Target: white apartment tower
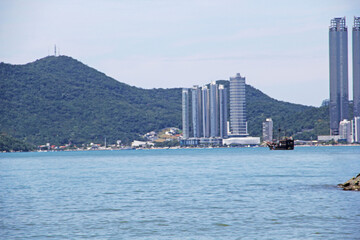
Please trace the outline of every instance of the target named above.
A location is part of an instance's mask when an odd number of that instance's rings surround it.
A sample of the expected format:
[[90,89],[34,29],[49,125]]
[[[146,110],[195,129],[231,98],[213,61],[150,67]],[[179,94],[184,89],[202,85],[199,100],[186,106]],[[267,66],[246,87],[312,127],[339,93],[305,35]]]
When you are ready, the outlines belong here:
[[219,85],[219,113],[220,133],[220,137],[222,138],[226,138],[227,136],[227,114],[228,114],[227,107],[227,92],[223,85]]
[[182,91],[182,122],[183,138],[185,139],[189,138],[189,117],[189,90],[186,88],[185,87]]
[[206,138],[210,137],[210,105],[209,94],[209,90],[207,86],[203,86],[202,89],[202,122],[203,134],[202,136]]
[[202,105],[201,94],[201,90],[196,84],[192,89],[192,121],[193,137],[198,138],[202,137],[201,136],[202,130],[202,113],[201,109]]
[[230,80],[230,127],[231,135],[240,137],[248,135],[247,131],[246,110],[246,106],[245,83],[245,77],[241,77],[240,73],[237,73],[236,77],[231,77]]
[[351,133],[351,122],[345,119],[341,121],[339,125],[339,131],[340,139],[345,139],[349,144],[352,140]]
[[218,99],[218,86],[215,81],[210,84],[210,137],[218,137],[219,135],[219,118]]
[[267,118],[265,122],[263,122],[263,141],[272,141],[273,139],[273,122],[271,118]]

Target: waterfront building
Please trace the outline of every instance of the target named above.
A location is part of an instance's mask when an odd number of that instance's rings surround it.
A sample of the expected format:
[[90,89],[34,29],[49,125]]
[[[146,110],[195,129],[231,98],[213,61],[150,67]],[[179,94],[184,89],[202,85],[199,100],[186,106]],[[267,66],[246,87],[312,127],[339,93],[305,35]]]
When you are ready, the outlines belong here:
[[333,141],[337,142],[339,139],[339,135],[319,135],[318,137],[317,135],[317,140],[320,142],[326,142]]
[[201,90],[196,84],[192,89],[192,121],[193,137],[196,138],[200,138],[202,134],[202,125],[201,98]]
[[224,89],[224,85],[219,85],[219,112],[220,132],[220,137],[222,138],[226,138],[227,136],[228,129],[227,128],[227,122],[228,124],[227,117],[228,112],[227,109],[227,92],[225,87]]
[[329,61],[330,83],[330,101],[329,105],[330,121],[330,135],[339,135],[339,122],[345,119],[349,119],[348,92],[348,41],[347,28],[345,18],[335,18],[331,20],[331,24],[329,28]]
[[360,117],[353,117],[355,118],[351,121],[352,133],[352,139],[353,141],[351,142],[360,143]]
[[210,137],[218,137],[219,135],[219,119],[218,100],[218,87],[215,81],[210,84]]
[[341,140],[345,140],[346,142],[350,143],[352,139],[351,134],[351,122],[346,119],[345,119],[341,121],[339,125],[339,135]]
[[223,139],[221,138],[201,138],[199,142],[200,145],[207,146],[213,145],[214,146],[218,146],[223,145]]
[[189,90],[186,88],[185,87],[182,91],[182,122],[183,138],[185,139],[189,138],[189,128],[190,130],[189,121]]
[[353,94],[354,112],[354,116],[356,117],[360,117],[360,17],[354,17],[354,22],[352,34],[352,38],[353,62]]
[[230,127],[231,135],[240,137],[248,135],[247,130],[246,111],[246,107],[245,84],[245,77],[241,77],[239,73],[234,77],[230,77]]
[[209,90],[207,86],[203,86],[202,89],[202,123],[203,133],[203,137],[207,138],[210,137],[210,111]]
[[186,139],[181,139],[180,142],[180,146],[192,146],[194,147],[199,146],[200,143],[200,139],[198,138],[190,138]]
[[235,145],[247,145],[254,146],[260,144],[260,137],[254,137],[249,136],[245,137],[232,137],[225,139],[223,139],[223,144],[228,146]]
[[145,142],[146,141],[139,141],[135,140],[131,143],[131,147],[133,148],[146,147],[146,148],[153,147],[155,144],[149,141]]
[[269,142],[273,140],[273,122],[271,118],[267,118],[265,122],[263,122],[263,141],[267,141]]

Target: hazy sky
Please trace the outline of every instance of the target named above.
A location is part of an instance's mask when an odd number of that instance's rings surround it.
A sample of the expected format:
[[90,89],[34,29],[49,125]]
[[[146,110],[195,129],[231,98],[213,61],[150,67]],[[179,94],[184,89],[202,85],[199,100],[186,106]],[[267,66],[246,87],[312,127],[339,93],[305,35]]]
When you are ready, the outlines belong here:
[[[228,79],[238,72],[246,78],[246,82],[272,97],[282,100],[309,105],[319,106],[323,99],[328,98],[328,29],[331,18],[346,16],[349,34],[349,84],[352,88],[351,47],[351,31],[354,16],[360,16],[360,0],[304,0],[300,1],[280,0],[255,0],[251,1],[235,0],[120,0],[53,0],[0,0],[0,61],[15,64],[24,64],[54,53],[54,43],[60,50],[60,54],[70,56],[124,83],[143,88],[159,88],[190,87],[194,85],[202,85],[218,79]],[[352,100],[352,89],[349,92]]]

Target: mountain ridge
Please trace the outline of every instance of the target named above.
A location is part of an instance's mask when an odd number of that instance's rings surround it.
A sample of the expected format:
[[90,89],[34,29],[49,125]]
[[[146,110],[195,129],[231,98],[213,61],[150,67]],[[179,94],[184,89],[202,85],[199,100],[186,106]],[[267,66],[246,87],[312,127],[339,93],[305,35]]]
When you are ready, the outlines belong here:
[[[105,137],[111,142],[118,140],[128,143],[135,139],[140,139],[140,135],[153,130],[157,130],[171,126],[181,128],[181,88],[163,88],[145,89],[132,86],[116,80],[99,71],[84,64],[77,60],[67,56],[49,56],[30,63],[19,65],[0,63],[0,89],[2,93],[0,98],[1,106],[0,131],[27,142],[35,144],[42,144],[49,142],[56,144],[61,144],[71,142],[79,144],[93,142],[102,142]],[[247,85],[246,90],[249,133],[254,136],[261,136],[261,124],[267,117],[272,117],[275,123],[282,123],[282,128],[289,129],[290,135],[305,129],[314,129],[319,119],[322,127],[310,134],[323,133],[326,123],[325,109],[279,101],[270,97],[254,87]],[[293,123],[302,119],[308,119],[306,123],[297,123],[297,126],[292,126]],[[218,83],[222,83],[228,86],[228,81],[219,79]],[[310,119],[303,114],[307,112],[312,112]]]

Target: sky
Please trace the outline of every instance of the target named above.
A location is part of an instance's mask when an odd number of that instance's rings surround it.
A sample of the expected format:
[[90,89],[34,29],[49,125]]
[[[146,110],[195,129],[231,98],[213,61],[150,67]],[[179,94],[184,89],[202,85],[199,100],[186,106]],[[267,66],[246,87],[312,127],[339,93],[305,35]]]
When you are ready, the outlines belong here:
[[360,0],[304,0],[300,1],[276,0],[129,0],[0,0],[0,62],[15,64],[24,64],[54,54],[55,43],[60,54],[70,56],[90,66],[123,83],[143,88],[165,88],[201,86],[215,80],[225,80],[239,73],[246,78],[246,83],[262,91],[269,96],[280,100],[307,105],[320,106],[323,100],[329,98],[328,28],[333,17],[345,17],[348,25],[349,63],[349,95],[352,100],[351,31],[354,16],[360,16]]

